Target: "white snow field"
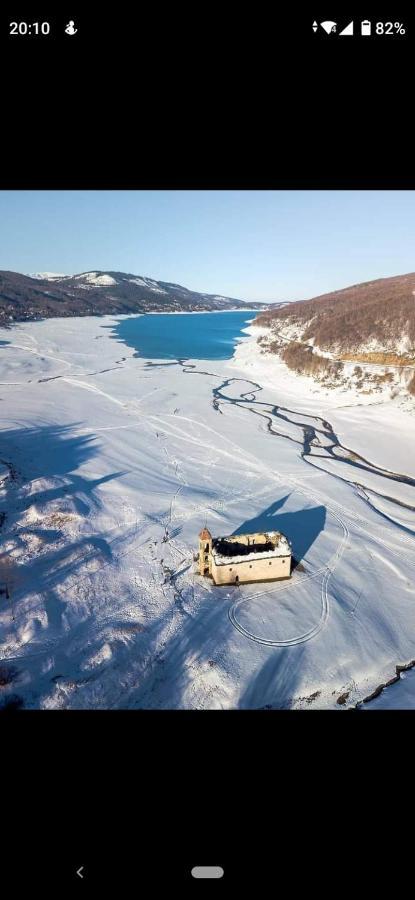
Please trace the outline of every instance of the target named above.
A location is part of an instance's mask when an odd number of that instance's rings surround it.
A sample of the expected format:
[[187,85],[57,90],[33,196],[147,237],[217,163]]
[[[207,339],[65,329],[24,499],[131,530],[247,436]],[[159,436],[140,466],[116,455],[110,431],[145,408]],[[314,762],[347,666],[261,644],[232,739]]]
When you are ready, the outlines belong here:
[[[118,317],[47,320],[0,330],[0,383],[0,555],[0,702],[35,708],[155,708],[160,709],[351,708],[394,675],[396,665],[415,660],[415,418],[412,404],[399,398],[381,403],[320,391],[307,379],[265,370],[266,366],[242,340],[232,361],[147,361],[110,335]],[[296,563],[291,581],[219,587],[199,576],[193,559],[200,529],[206,524],[215,536],[241,531],[280,530],[291,539]]]

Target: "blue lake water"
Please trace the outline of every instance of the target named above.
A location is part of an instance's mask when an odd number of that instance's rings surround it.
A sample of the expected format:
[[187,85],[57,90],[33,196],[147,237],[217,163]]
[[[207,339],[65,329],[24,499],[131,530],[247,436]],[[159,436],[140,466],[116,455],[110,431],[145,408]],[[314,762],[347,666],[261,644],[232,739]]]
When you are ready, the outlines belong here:
[[150,314],[120,320],[112,331],[113,337],[123,342],[136,351],[135,355],[152,359],[189,359],[224,360],[232,357],[238,337],[243,336],[242,332],[247,323],[257,315],[256,311],[213,312],[190,314]]

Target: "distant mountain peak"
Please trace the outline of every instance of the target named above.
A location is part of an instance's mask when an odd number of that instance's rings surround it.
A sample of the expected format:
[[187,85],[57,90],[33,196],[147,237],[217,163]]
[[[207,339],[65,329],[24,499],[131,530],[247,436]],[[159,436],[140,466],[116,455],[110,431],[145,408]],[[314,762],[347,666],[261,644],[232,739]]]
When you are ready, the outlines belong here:
[[27,273],[27,277],[40,280],[49,280],[53,281],[57,279],[61,279],[67,277],[72,277],[66,275],[62,273],[44,272],[37,272],[35,273]]

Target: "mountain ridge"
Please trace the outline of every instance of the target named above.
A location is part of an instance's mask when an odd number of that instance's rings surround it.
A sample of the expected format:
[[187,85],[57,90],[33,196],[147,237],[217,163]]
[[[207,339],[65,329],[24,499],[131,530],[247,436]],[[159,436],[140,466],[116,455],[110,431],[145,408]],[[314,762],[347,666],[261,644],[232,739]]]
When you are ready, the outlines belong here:
[[183,286],[129,273],[98,269],[86,272],[67,275],[49,272],[33,273],[29,275],[6,270],[0,270],[0,326],[10,325],[14,322],[56,317],[157,312],[211,311],[218,310],[270,308],[270,304],[259,302],[251,303],[234,298],[193,291]]

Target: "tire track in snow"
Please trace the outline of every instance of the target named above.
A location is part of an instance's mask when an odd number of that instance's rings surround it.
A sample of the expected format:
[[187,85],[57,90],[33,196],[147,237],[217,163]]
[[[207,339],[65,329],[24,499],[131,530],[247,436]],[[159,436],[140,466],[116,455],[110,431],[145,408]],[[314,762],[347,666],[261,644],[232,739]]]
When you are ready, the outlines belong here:
[[112,395],[102,390],[94,385],[90,385],[89,383],[82,381],[75,376],[71,377],[67,376],[63,376],[61,380],[69,384],[77,386],[92,393],[100,395],[120,406],[126,409],[126,403],[117,399]]

